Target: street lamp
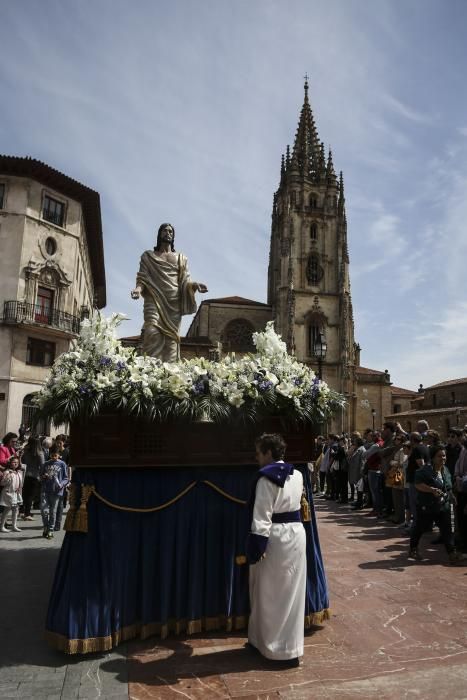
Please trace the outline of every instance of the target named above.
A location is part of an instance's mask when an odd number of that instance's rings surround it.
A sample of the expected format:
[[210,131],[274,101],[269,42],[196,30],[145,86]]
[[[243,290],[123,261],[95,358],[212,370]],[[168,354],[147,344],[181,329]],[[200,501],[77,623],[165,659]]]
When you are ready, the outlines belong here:
[[372,416],[372,426],[373,432],[375,429],[375,422],[376,410],[374,408],[371,410]]
[[323,331],[320,331],[316,338],[314,343],[313,350],[314,354],[318,361],[318,375],[319,379],[322,379],[322,365],[323,361],[326,357],[327,349],[327,343]]

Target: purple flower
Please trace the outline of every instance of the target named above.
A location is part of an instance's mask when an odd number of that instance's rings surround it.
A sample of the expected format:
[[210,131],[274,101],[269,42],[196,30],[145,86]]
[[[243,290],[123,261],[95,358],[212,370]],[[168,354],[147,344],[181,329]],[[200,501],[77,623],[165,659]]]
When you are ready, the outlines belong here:
[[112,364],[112,360],[111,358],[106,356],[102,356],[99,361],[99,364],[103,366],[108,366]]
[[258,384],[258,389],[260,392],[264,392],[270,390],[273,386],[273,382],[269,380],[265,380],[263,381],[259,381]]
[[127,367],[125,362],[121,361],[118,361],[116,365],[117,371],[123,371]]
[[205,379],[200,379],[192,385],[192,391],[195,395],[199,395],[207,393],[208,385]]

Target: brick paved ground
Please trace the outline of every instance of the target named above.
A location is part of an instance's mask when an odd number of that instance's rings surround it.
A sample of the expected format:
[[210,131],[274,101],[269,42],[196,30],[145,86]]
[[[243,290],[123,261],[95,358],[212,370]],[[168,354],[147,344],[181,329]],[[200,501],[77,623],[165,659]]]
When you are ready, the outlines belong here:
[[428,559],[419,565],[406,559],[407,539],[396,526],[376,523],[373,518],[326,502],[318,502],[319,528],[331,593],[333,619],[306,636],[304,664],[298,669],[278,671],[242,648],[246,637],[215,634],[192,638],[174,638],[162,642],[156,638],[119,647],[118,653],[77,658],[66,657],[48,649],[42,641],[43,618],[60,539],[51,544],[41,539],[39,523],[26,525],[25,533],[3,535],[0,542],[2,566],[4,600],[14,601],[2,609],[7,629],[0,659],[0,697],[42,698],[158,698],[187,698],[191,700],[215,698],[301,699],[358,698],[398,700],[402,698],[462,700],[467,698],[467,568],[450,568],[443,548],[430,546],[430,535],[425,535],[421,547]]

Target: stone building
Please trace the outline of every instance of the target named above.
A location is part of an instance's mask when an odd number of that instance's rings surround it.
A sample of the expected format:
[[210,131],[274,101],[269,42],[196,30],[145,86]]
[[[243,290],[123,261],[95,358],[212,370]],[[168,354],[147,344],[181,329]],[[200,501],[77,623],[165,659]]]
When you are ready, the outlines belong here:
[[431,429],[438,431],[444,440],[450,428],[456,427],[463,428],[467,423],[467,378],[461,378],[438,383],[426,388],[420,387],[419,393],[410,402],[410,407],[403,406],[402,410],[393,411],[387,415],[387,419],[399,421],[404,429],[409,432],[416,429],[416,425],[419,420],[426,420]]
[[[29,425],[35,408],[31,400],[44,380],[55,357],[68,349],[71,340],[77,336],[81,319],[95,306],[102,309],[106,302],[106,294],[100,201],[98,193],[38,160],[0,155],[0,436],[9,431],[17,432],[21,423]],[[50,425],[38,425],[39,432],[49,433]]]
[[385,415],[392,413],[396,398],[400,407],[408,408],[408,398],[417,394],[400,388],[398,396],[392,390],[389,372],[360,367],[360,346],[355,342],[353,312],[350,283],[347,225],[343,174],[336,175],[331,150],[326,155],[323,143],[319,138],[308,96],[309,87],[306,80],[304,98],[292,151],[288,146],[281,162],[279,185],[273,199],[267,292],[267,304],[236,296],[203,301],[188,330],[187,337],[193,343],[198,335],[211,341],[211,351],[221,345],[223,352],[252,350],[251,335],[254,330],[262,330],[268,320],[274,319],[276,330],[286,342],[290,352],[320,373],[329,385],[346,396],[346,407],[333,421],[329,428],[339,432],[365,429],[372,426],[381,427]]

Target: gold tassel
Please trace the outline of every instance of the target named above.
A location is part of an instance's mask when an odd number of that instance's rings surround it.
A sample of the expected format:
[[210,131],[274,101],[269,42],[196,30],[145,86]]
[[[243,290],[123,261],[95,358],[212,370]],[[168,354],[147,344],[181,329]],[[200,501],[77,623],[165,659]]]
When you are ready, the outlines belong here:
[[79,509],[76,513],[74,527],[74,531],[77,532],[88,533],[88,519],[87,504],[88,500],[94,489],[94,487],[90,485],[82,485],[81,490],[81,501]]
[[238,555],[235,557],[235,561],[236,565],[244,565],[247,563],[247,559],[245,555]]
[[301,518],[302,522],[310,522],[311,520],[311,513],[309,504],[306,498],[306,495],[304,490],[303,490],[300,507],[301,514]]
[[77,486],[75,483],[71,483],[69,491],[69,497],[70,507],[66,516],[64,527],[64,531],[74,531],[74,524],[75,518],[77,511]]

